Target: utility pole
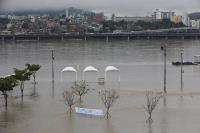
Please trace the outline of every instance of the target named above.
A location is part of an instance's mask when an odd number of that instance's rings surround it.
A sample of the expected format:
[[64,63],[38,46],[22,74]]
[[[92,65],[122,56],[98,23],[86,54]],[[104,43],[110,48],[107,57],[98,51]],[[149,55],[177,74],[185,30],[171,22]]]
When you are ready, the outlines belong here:
[[51,53],[52,51],[52,81],[54,81],[54,51],[52,49]]
[[54,59],[55,59],[54,55],[54,51],[52,49],[51,53],[52,59],[52,96],[54,96]]
[[181,93],[183,90],[183,71],[184,73],[183,66],[183,49],[181,47]]
[[165,45],[161,46],[161,50],[164,51],[164,93],[168,92],[166,90],[166,70],[167,72],[166,67],[166,63],[167,49],[167,44],[163,44]]

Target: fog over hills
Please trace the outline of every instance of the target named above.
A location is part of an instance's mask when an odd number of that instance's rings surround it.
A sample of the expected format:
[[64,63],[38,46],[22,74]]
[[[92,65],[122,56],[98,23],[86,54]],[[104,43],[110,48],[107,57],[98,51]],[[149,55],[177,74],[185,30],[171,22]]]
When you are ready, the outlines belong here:
[[14,10],[23,10],[54,9],[65,9],[72,6],[78,8],[86,9],[96,11],[102,11],[109,14],[113,13],[130,16],[131,15],[148,15],[156,9],[158,8],[167,10],[171,10],[179,12],[187,12],[200,11],[200,1],[198,0],[122,0],[71,0],[21,0],[0,0],[0,7],[1,9],[13,11]]

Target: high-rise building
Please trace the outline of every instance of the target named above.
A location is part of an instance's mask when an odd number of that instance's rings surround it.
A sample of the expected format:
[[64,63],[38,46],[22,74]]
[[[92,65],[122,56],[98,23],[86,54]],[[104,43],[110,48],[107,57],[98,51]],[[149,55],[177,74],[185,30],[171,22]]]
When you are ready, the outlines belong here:
[[154,20],[160,20],[165,19],[169,19],[173,16],[175,16],[175,12],[169,11],[162,11],[158,9],[156,9],[156,10],[153,14],[152,16]]
[[66,9],[66,18],[68,18],[68,9]]
[[182,15],[182,23],[187,26],[190,26],[190,19],[187,13],[184,13],[184,15]]
[[165,12],[161,12],[161,19],[169,19],[173,16],[175,16],[175,13],[171,11],[167,12],[169,11]]

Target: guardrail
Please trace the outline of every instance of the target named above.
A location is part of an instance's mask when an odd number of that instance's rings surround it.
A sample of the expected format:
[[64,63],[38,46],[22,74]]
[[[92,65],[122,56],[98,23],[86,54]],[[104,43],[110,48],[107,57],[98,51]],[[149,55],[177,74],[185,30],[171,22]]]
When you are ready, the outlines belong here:
[[168,39],[172,38],[191,39],[200,39],[200,33],[159,33],[155,32],[153,33],[147,32],[145,33],[104,33],[86,34],[28,34],[10,35],[0,35],[0,37],[2,41],[11,40],[13,41],[18,40],[38,40],[36,41],[44,40],[61,39],[59,40],[76,39],[86,40],[91,39],[106,39],[107,42],[110,39],[125,39],[129,40],[134,39]]

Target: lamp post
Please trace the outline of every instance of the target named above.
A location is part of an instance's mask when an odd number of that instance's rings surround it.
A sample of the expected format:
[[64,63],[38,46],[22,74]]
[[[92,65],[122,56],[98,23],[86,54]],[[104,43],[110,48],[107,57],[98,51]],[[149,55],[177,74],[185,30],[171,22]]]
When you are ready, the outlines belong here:
[[52,49],[51,53],[52,61],[52,96],[54,96],[54,59],[55,59],[54,55],[54,51]]
[[180,52],[181,50],[181,93],[183,90],[183,72],[184,74],[183,65],[183,48],[181,48]]
[[54,81],[54,51],[53,50],[51,51],[52,55],[52,81]]
[[161,46],[161,50],[164,51],[164,93],[168,92],[166,90],[166,70],[167,72],[166,67],[166,60],[167,52],[166,54],[167,50],[166,52],[167,46],[167,44],[163,44],[165,45]]

